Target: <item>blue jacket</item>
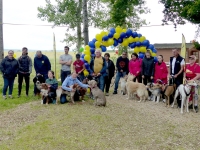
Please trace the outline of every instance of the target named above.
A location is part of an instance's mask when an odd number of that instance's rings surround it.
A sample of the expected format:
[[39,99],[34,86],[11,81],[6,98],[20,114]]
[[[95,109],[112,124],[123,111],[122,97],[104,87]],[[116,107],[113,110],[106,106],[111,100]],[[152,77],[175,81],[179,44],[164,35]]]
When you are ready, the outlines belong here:
[[46,81],[47,84],[51,85],[50,90],[51,91],[56,91],[56,90],[58,87],[58,83],[56,79],[55,78],[51,79],[48,78]]
[[[107,70],[107,66],[105,60],[104,56],[103,58],[102,56],[103,62],[103,66],[101,71],[100,72],[102,76],[107,76],[108,75],[106,71]],[[91,73],[94,73],[94,62],[95,58],[91,61],[90,65]]]
[[34,59],[34,67],[37,75],[39,73],[45,75],[43,74],[48,74],[48,71],[51,70],[51,65],[49,60],[47,56],[43,55],[41,56],[43,57],[39,58],[36,56]]
[[70,76],[66,78],[62,84],[62,89],[66,90],[67,91],[71,91],[71,90],[70,86],[76,84],[77,84],[83,88],[88,88],[88,85],[86,84],[81,83],[77,78],[75,79],[74,79]]

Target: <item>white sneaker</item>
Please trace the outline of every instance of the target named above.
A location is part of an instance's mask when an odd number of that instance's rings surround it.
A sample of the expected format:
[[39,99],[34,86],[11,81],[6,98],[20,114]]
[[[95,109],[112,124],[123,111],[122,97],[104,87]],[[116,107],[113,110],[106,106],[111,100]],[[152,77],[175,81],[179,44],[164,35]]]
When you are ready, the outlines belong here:
[[41,100],[41,104],[43,104],[43,100]]
[[12,99],[13,98],[12,95],[8,95],[10,96],[8,97]]
[[6,99],[6,95],[3,95],[3,99],[5,100]]
[[109,93],[106,93],[106,96],[109,96]]
[[163,103],[166,103],[166,99],[163,99]]

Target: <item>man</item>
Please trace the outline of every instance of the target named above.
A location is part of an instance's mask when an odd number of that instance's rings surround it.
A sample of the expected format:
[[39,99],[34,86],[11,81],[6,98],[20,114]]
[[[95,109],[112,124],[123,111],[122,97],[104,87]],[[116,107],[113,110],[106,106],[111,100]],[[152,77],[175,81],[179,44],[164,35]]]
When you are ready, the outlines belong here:
[[123,56],[120,56],[117,60],[116,64],[117,72],[115,82],[114,93],[112,94],[117,94],[117,91],[120,78],[123,77],[129,73],[129,68],[128,70],[129,63],[129,59],[127,57],[127,52],[123,52],[122,55]]
[[69,47],[67,46],[64,47],[65,54],[61,55],[60,58],[60,62],[59,62],[61,65],[61,82],[63,83],[66,77],[71,74],[71,68],[72,60],[72,56],[68,54],[69,50]]
[[51,70],[51,65],[49,60],[47,56],[42,54],[42,53],[41,51],[37,51],[36,53],[36,57],[34,59],[34,66],[36,73],[36,75],[42,75],[45,79],[45,81],[48,77],[48,71]]
[[[175,49],[172,50],[173,57],[170,57],[170,79],[171,77],[170,82],[171,85],[172,83],[172,78],[176,79],[174,81],[175,85],[176,83],[176,87],[177,89],[179,85],[183,83],[183,79],[184,71],[185,62],[183,58],[179,55],[179,50]],[[177,99],[178,107],[181,108],[181,101],[179,96]],[[174,98],[169,98],[172,99]]]
[[[89,85],[81,83],[77,78],[78,74],[75,73],[77,72],[74,72],[70,75],[72,76],[69,76],[66,78],[62,84],[62,89],[67,91],[71,91],[75,89],[71,89],[70,86],[76,84],[77,84],[83,88],[88,88],[89,86]],[[62,95],[60,101],[61,99],[61,104],[65,103],[66,101],[66,95],[64,94]],[[76,92],[74,96],[74,100],[77,100],[79,97],[78,92]]]
[[77,73],[78,75],[79,80],[82,81],[84,80],[84,76],[83,71],[85,70],[85,66],[83,61],[80,60],[80,54],[76,54],[76,60],[73,64],[73,71]]
[[22,57],[21,55],[18,59],[19,68],[18,79],[18,97],[20,97],[21,93],[23,78],[25,79],[26,89],[26,96],[28,96],[29,90],[30,79],[30,75],[32,72],[32,61],[30,57],[28,55],[28,50],[25,46],[23,49],[22,47]]
[[93,77],[97,77],[98,79],[98,86],[104,93],[104,85],[105,81],[104,79],[106,75],[107,77],[107,73],[106,71],[107,67],[106,63],[105,58],[101,56],[101,51],[100,49],[96,49],[95,53],[95,57],[94,58],[91,62],[90,65],[91,73]]

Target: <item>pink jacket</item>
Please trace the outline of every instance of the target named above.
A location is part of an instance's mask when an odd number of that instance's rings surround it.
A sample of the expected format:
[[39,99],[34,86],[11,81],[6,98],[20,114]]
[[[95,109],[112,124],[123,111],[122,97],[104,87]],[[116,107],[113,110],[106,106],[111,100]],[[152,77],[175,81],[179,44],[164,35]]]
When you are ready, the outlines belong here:
[[158,79],[162,80],[163,83],[167,84],[167,80],[168,72],[167,67],[165,62],[163,62],[159,65],[158,66],[158,61],[155,65],[154,81],[155,83],[157,80]]
[[139,59],[133,60],[131,59],[129,62],[129,72],[134,75],[137,76],[141,73],[141,71],[142,59],[137,58]]

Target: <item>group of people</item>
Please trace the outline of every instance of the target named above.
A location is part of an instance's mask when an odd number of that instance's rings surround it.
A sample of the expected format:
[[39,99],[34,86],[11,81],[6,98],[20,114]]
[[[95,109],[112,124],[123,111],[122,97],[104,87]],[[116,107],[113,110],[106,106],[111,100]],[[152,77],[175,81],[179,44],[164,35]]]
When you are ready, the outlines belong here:
[[[110,53],[105,53],[103,57],[100,49],[95,49],[95,57],[91,60],[90,64],[91,76],[92,76],[98,79],[98,85],[101,90],[106,93],[108,97],[111,81],[114,76],[116,71],[115,83],[114,90],[113,94],[117,94],[118,86],[121,77],[123,77],[129,73],[135,75],[134,82],[142,83],[146,85],[150,82],[160,82],[163,84],[167,84],[169,78],[175,80],[169,80],[174,82],[176,85],[176,87],[183,83],[184,74],[187,80],[196,79],[200,79],[200,68],[198,64],[195,63],[197,59],[195,55],[189,56],[189,64],[185,65],[184,59],[179,55],[179,51],[176,49],[172,50],[173,55],[170,59],[170,69],[168,74],[168,69],[166,64],[163,60],[163,56],[161,55],[157,56],[158,62],[154,63],[154,59],[151,55],[150,51],[147,50],[143,59],[139,58],[137,53],[132,53],[129,61],[127,56],[127,52],[123,52],[118,58],[115,66],[110,57]],[[30,74],[32,73],[32,61],[28,54],[28,50],[25,46],[22,50],[22,54],[17,60],[13,57],[14,51],[8,51],[8,55],[3,59],[1,63],[0,68],[3,74],[4,83],[3,92],[3,98],[6,99],[6,94],[8,86],[9,88],[8,96],[12,99],[13,84],[16,76],[18,75],[18,97],[20,97],[21,93],[23,79],[25,80],[26,88],[26,97],[29,93]],[[85,77],[83,73],[86,67],[85,67],[84,63],[80,58],[80,54],[76,54],[76,60],[73,62],[72,56],[69,53],[69,46],[64,47],[65,54],[61,55],[59,62],[61,65],[61,80],[63,89],[70,91],[69,87],[77,82],[81,87],[85,88],[89,86],[80,82],[83,81]],[[37,51],[36,55],[34,59],[34,66],[36,75],[42,75],[52,91],[54,91],[54,98],[55,96],[55,91],[58,86],[58,81],[55,79],[53,70],[51,72],[51,64],[47,56],[43,55],[41,51]],[[195,108],[198,109],[198,96],[193,93],[190,99],[195,99]],[[177,101],[180,108],[181,102],[179,97]],[[71,71],[71,66],[73,66],[73,74]]]

